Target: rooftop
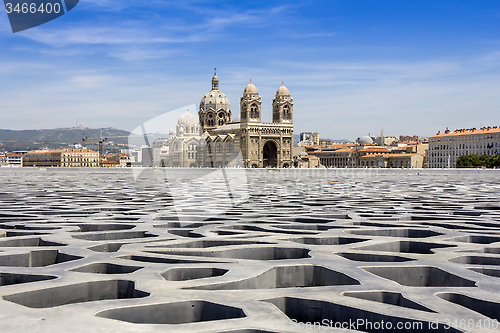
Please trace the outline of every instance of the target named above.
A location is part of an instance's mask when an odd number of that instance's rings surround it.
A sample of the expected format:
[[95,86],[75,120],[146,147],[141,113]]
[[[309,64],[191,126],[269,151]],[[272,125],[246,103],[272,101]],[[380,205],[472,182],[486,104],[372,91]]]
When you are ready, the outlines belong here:
[[468,129],[456,129],[455,131],[451,132],[451,131],[447,129],[442,133],[439,131],[435,136],[431,136],[430,138],[441,137],[450,136],[471,135],[490,133],[500,133],[500,129],[496,126],[492,127],[488,126],[489,127],[485,127],[478,129],[474,128]]

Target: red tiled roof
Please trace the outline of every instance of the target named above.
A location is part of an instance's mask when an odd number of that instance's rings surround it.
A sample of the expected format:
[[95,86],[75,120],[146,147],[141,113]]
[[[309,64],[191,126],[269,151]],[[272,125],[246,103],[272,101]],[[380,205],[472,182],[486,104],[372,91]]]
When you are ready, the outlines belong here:
[[452,132],[448,130],[443,133],[439,133],[435,136],[431,136],[431,138],[438,137],[450,136],[471,135],[479,134],[492,133],[498,133],[500,132],[500,128],[496,127],[484,127],[480,129],[466,129],[456,130]]

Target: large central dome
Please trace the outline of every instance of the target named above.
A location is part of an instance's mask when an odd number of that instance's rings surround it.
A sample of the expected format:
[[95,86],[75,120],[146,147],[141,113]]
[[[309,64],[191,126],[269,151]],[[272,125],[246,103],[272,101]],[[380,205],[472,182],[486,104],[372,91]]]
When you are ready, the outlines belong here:
[[212,90],[204,95],[200,102],[200,106],[199,107],[200,111],[206,111],[212,109],[217,112],[218,110],[230,111],[230,104],[225,94],[219,91],[218,85],[219,81],[217,75],[214,74],[212,81]]

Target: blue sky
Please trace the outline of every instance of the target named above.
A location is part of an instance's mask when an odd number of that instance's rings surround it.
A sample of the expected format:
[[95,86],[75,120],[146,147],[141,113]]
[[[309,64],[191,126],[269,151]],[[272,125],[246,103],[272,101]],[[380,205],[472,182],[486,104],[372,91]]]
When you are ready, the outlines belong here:
[[198,105],[202,96],[210,90],[210,80],[215,66],[220,80],[220,90],[229,97],[234,115],[239,114],[239,99],[250,78],[257,87],[263,102],[263,120],[270,121],[272,97],[283,80],[295,99],[294,118],[295,132],[318,131],[321,137],[352,140],[366,134],[379,135],[382,128],[385,135],[434,135],[438,130],[500,125],[500,1],[396,1],[331,0],[319,1],[239,1],[81,0],[76,8],[60,18],[36,28],[15,34],[11,32],[6,13],[0,11],[0,129],[33,129],[75,126],[76,122],[87,127],[112,127],[129,130],[162,113],[192,104]]

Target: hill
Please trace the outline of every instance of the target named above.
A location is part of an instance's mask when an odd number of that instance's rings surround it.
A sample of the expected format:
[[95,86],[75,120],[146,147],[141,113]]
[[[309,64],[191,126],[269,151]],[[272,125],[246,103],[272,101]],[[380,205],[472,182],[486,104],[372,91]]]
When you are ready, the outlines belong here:
[[106,138],[116,144],[127,144],[128,140],[129,132],[112,128],[108,128],[92,129],[87,127],[77,126],[79,127],[67,128],[32,130],[6,130],[0,129],[0,151],[31,150],[45,148],[55,148],[66,147],[75,143],[81,143],[84,136],[87,137],[87,142],[89,146],[95,146],[101,138]]

